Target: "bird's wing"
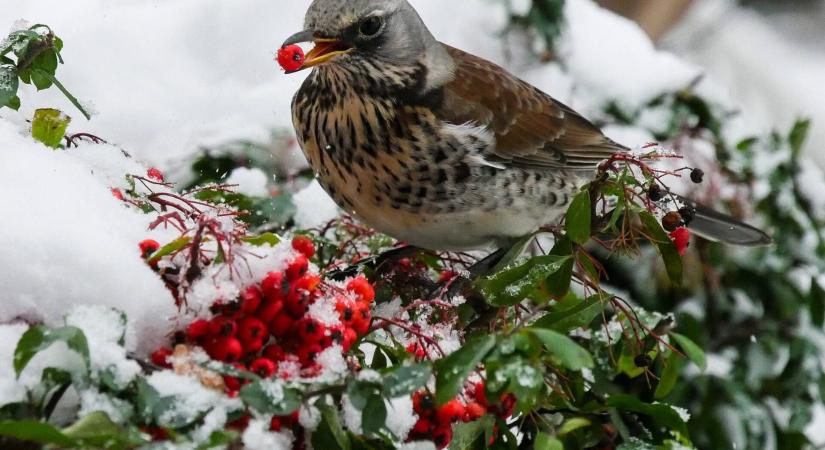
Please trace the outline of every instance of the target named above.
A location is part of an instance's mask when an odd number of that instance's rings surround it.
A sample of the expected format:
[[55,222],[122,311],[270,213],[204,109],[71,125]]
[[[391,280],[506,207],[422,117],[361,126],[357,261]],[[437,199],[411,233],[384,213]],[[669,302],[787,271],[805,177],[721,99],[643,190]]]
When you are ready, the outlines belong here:
[[626,149],[603,135],[599,128],[571,109],[536,88],[514,76],[495,64],[452,47],[443,45],[455,61],[455,78],[444,87],[444,102],[436,112],[439,118],[454,124],[472,123],[487,127],[496,137],[495,155],[501,163],[530,168],[548,168],[582,170],[592,169],[615,153]]

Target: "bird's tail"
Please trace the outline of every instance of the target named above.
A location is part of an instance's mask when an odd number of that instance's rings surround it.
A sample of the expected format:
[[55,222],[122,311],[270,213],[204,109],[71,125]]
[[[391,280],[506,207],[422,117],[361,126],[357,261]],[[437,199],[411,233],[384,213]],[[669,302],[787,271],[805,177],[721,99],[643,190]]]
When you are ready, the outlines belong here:
[[723,214],[703,205],[680,196],[680,200],[695,209],[695,217],[690,221],[688,228],[696,234],[706,239],[713,241],[731,245],[752,247],[757,246],[766,246],[773,243],[773,239],[766,232],[741,222],[727,215]]

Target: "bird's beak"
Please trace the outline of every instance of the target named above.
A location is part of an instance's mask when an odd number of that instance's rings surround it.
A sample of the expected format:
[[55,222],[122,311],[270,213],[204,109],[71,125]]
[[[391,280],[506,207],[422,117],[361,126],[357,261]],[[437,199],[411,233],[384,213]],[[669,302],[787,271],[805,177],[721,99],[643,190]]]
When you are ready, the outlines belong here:
[[297,33],[284,41],[283,46],[306,42],[314,42],[315,47],[306,54],[304,63],[300,69],[288,73],[293,73],[308,68],[320,65],[329,61],[337,57],[351,52],[354,49],[343,43],[340,39],[320,37],[312,30],[306,30]]

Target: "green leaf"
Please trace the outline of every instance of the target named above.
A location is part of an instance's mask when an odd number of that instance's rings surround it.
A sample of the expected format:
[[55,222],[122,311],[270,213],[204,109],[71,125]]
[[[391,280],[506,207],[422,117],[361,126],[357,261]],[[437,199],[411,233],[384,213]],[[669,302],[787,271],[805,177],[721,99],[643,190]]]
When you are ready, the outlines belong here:
[[678,378],[682,364],[682,359],[679,354],[675,352],[671,352],[667,359],[658,384],[653,397],[658,400],[666,398],[673,390],[678,380]]
[[21,105],[21,103],[20,99],[18,96],[14,96],[7,104],[6,106],[10,107],[9,108],[18,111]]
[[59,430],[50,424],[38,421],[30,420],[22,420],[20,421],[0,421],[0,436],[4,436],[28,442],[33,442],[46,445],[54,445],[63,448],[77,448],[80,444],[74,439],[65,435]]
[[19,99],[17,95],[19,84],[18,74],[15,66],[10,64],[0,65],[0,107],[8,106],[13,107],[12,99],[18,98],[17,99],[17,106],[14,110],[19,108]]
[[71,438],[84,440],[104,436],[115,436],[121,433],[120,427],[112,421],[106,413],[99,411],[95,411],[81,418],[76,422],[70,426],[62,430],[65,435]]
[[549,329],[533,328],[527,329],[540,339],[548,351],[552,355],[565,367],[573,371],[580,371],[585,368],[591,368],[595,365],[593,359],[589,352],[567,336]]
[[549,313],[536,321],[533,326],[538,328],[549,329],[565,334],[572,330],[589,325],[603,310],[603,303],[600,295],[595,295],[580,301],[573,306],[562,310]]
[[679,346],[685,353],[689,359],[697,365],[703,372],[707,367],[707,363],[704,351],[696,344],[686,336],[673,332],[672,331],[669,335],[674,339]]
[[151,256],[149,260],[153,262],[157,261],[164,257],[172,254],[182,249],[191,243],[192,238],[185,236],[179,238],[162,247],[158,250]]
[[810,312],[812,324],[821,329],[825,324],[825,291],[815,277],[812,281],[810,295]]
[[551,295],[557,298],[564,297],[569,291],[573,273],[575,262],[573,258],[573,250],[572,243],[567,235],[558,240],[549,254],[562,257],[570,257],[563,265],[561,269],[555,273],[550,275],[546,280],[547,289]]
[[792,153],[796,156],[800,154],[803,146],[808,136],[810,129],[811,121],[807,119],[796,121],[789,135],[788,140]]
[[435,363],[436,377],[436,399],[439,406],[454,398],[462,387],[467,377],[495,346],[497,337],[490,335],[481,335],[469,339],[460,349]]
[[517,304],[523,300],[550,276],[563,269],[570,257],[563,257],[552,255],[545,255],[531,258],[519,265],[508,268],[478,282],[482,292],[490,303],[495,306],[511,306]]
[[592,207],[589,190],[585,189],[575,196],[568,209],[565,221],[566,226],[567,236],[574,242],[582,246],[589,241],[591,236],[592,218]]
[[649,212],[643,211],[638,214],[645,228],[652,239],[654,244],[657,246],[662,257],[669,277],[676,286],[681,285],[683,277],[683,261],[675,246],[657,219]]
[[282,242],[282,238],[276,234],[267,232],[260,235],[254,236],[250,236],[242,238],[242,241],[254,246],[261,247],[265,245],[268,245],[273,247],[277,245]]
[[288,415],[299,409],[301,402],[301,397],[299,392],[294,389],[286,387],[281,380],[261,380],[250,383],[243,387],[240,392],[240,396],[244,403],[262,414],[268,414],[282,416]]
[[501,271],[514,264],[524,253],[535,238],[537,233],[532,233],[519,239],[507,252],[490,272],[491,273],[496,273]]
[[38,109],[35,113],[32,122],[32,135],[35,139],[52,148],[57,148],[61,145],[67,129],[72,119],[57,109]]
[[369,397],[366,406],[362,412],[362,430],[364,435],[369,436],[379,433],[385,426],[387,415],[386,405],[383,396],[375,394]]
[[591,421],[585,418],[581,417],[574,417],[565,421],[562,425],[558,430],[559,436],[564,436],[573,432],[579,429],[587,427],[591,425]]
[[449,450],[469,450],[479,448],[475,446],[483,437],[485,429],[493,426],[494,420],[492,416],[486,415],[478,420],[468,423],[458,423],[453,428],[453,438],[450,444]]
[[432,373],[430,366],[426,364],[412,364],[414,365],[401,366],[394,369],[384,377],[383,390],[386,397],[391,398],[395,398],[410,395],[418,390],[427,383]]
[[645,403],[633,396],[621,394],[622,395],[611,395],[607,400],[607,405],[625,411],[642,414],[649,416],[653,421],[661,426],[677,431],[687,436],[687,428],[685,423],[680,416],[670,405],[664,404],[653,404]]
[[539,432],[536,437],[534,447],[535,450],[564,450],[563,443],[554,437],[544,432]]
[[316,405],[321,414],[321,421],[318,427],[311,435],[312,447],[316,449],[343,450],[349,450],[351,446],[349,439],[341,424],[341,420],[339,416],[338,409],[327,404],[323,400],[319,400]]
[[[39,54],[34,60],[31,65],[31,69],[40,69],[38,70],[32,70],[32,75],[31,80],[38,90],[45,90],[52,86],[52,80],[55,74],[58,64],[57,54],[52,50],[48,50]],[[43,74],[51,75],[50,77]]]
[[78,328],[70,326],[54,329],[50,329],[43,326],[34,326],[25,332],[19,341],[15,350],[14,357],[14,369],[18,377],[23,370],[34,356],[41,351],[60,341],[65,342],[69,348],[80,355],[83,359],[87,372],[90,366],[90,360],[88,344],[84,333]]

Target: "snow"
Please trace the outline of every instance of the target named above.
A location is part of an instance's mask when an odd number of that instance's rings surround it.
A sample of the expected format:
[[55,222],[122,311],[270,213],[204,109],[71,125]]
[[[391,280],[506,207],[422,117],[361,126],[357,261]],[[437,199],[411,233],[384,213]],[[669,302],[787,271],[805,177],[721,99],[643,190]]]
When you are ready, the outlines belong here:
[[249,450],[291,450],[295,438],[290,430],[283,430],[277,433],[269,431],[270,424],[268,420],[256,419],[252,419],[243,434],[242,439],[245,448]]
[[317,179],[293,196],[293,201],[297,209],[297,212],[294,218],[297,227],[301,229],[310,229],[319,227],[324,225],[338,216],[340,211],[337,205],[323,189]]
[[54,151],[19,134],[15,126],[5,121],[0,121],[0,208],[4,213],[0,242],[6,263],[0,273],[0,320],[8,321],[20,318],[30,321],[43,321],[48,325],[61,325],[65,314],[75,305],[94,304],[118,308],[127,313],[139,336],[135,350],[145,353],[157,345],[170,328],[165,319],[174,314],[174,302],[162,282],[140,258],[137,244],[150,236],[163,240],[164,232],[147,232],[148,216],[124,207],[110,193],[110,186],[125,186],[124,173],[143,173],[147,170],[111,146],[86,146],[71,152]]
[[242,167],[234,170],[231,174],[225,181],[226,184],[233,185],[233,191],[252,197],[263,197],[267,196],[269,192],[267,187],[268,177],[261,169],[255,168],[246,168]]
[[231,399],[225,396],[222,392],[209,389],[201,384],[197,379],[187,376],[177,374],[171,371],[160,371],[147,376],[146,381],[163,397],[174,397],[173,407],[162,414],[160,420],[165,423],[181,420],[185,422],[193,421],[202,415],[214,409],[222,409],[227,412],[242,409],[243,405],[240,399]]

